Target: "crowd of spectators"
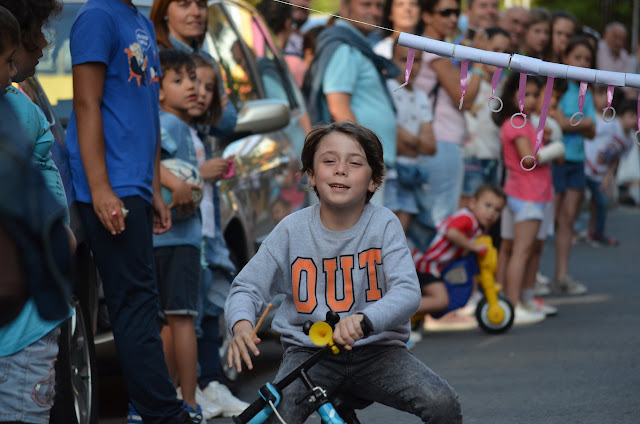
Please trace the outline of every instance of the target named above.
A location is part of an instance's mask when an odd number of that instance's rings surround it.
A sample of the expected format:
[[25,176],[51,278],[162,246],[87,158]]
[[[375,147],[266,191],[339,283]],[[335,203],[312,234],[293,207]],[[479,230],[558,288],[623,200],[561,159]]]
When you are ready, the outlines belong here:
[[[544,175],[528,181],[513,179],[521,171],[520,160],[535,147],[535,128],[542,113],[544,81],[530,76],[524,103],[530,98],[529,119],[522,131],[516,131],[511,122],[495,124],[488,101],[493,94],[523,113],[517,80],[506,89],[510,70],[506,70],[497,84],[491,81],[496,68],[470,62],[463,94],[461,86],[461,63],[425,51],[416,55],[421,62],[403,88],[406,97],[393,92],[404,80],[402,61],[395,70],[385,60],[407,57],[407,49],[396,44],[400,31],[502,53],[518,53],[547,61],[620,72],[636,72],[636,59],[627,50],[627,29],[617,21],[605,25],[602,35],[583,25],[568,11],[515,7],[499,10],[498,0],[468,0],[464,11],[459,0],[383,1],[342,0],[339,13],[345,20],[331,18],[318,28],[302,24],[303,37],[315,37],[315,57],[305,74],[307,85],[303,85],[312,122],[352,119],[376,131],[384,142],[387,171],[384,188],[372,200],[395,211],[409,234],[416,225],[435,228],[462,207],[468,207],[480,185],[490,182],[504,187],[508,197],[502,222],[488,229],[501,249],[498,280],[506,286],[511,302],[527,306],[516,310],[516,322],[526,321],[527,309],[535,322],[558,312],[538,298],[539,294],[581,295],[589,289],[569,274],[571,247],[580,237],[597,246],[616,246],[617,240],[605,233],[605,213],[609,198],[638,205],[638,152],[634,140],[633,110],[627,101],[637,95],[636,89],[615,90],[614,103],[628,114],[626,123],[619,115],[607,129],[599,110],[595,112],[592,91],[601,89],[592,83],[587,90],[584,106],[578,106],[579,82],[556,80],[546,122],[544,143],[536,170],[522,175]],[[553,240],[556,260],[554,275],[547,277],[538,272],[539,257],[549,235]],[[519,149],[510,160],[512,146],[521,139],[529,140],[531,147]],[[572,126],[569,118],[580,109],[584,115],[579,125]],[[549,192],[529,193],[529,186],[548,184]],[[588,226],[582,224],[578,214],[585,209],[591,210]],[[419,136],[435,143],[435,149],[425,150]],[[396,124],[395,143],[388,141],[390,124]],[[595,162],[600,170],[596,182],[590,177]],[[383,89],[378,79],[387,78],[390,90]],[[388,102],[389,91],[393,93],[396,104]],[[541,213],[523,214],[532,207]],[[421,101],[427,96],[426,109]]]
[[[616,246],[619,241],[606,233],[606,212],[611,200],[640,206],[640,153],[633,139],[638,121],[634,89],[615,90],[612,103],[619,113],[612,121],[599,113],[612,104],[605,87],[590,85],[580,105],[580,82],[556,80],[548,106],[543,106],[544,80],[531,75],[523,85],[516,73],[505,70],[500,80],[492,78],[497,68],[471,62],[463,91],[460,84],[468,65],[427,52],[416,52],[412,76],[403,74],[409,50],[396,44],[400,31],[501,53],[518,53],[548,61],[618,72],[637,72],[637,55],[627,50],[629,32],[620,22],[607,23],[601,36],[566,11],[515,7],[500,11],[497,0],[468,0],[464,11],[459,0],[341,0],[338,18],[310,26],[308,0],[292,1],[303,9],[265,0],[258,4],[306,100],[306,109],[299,121],[304,134],[316,123],[351,120],[374,131],[382,142],[386,177],[370,201],[390,208],[398,217],[409,240],[411,232],[429,230],[452,249],[466,247],[479,232],[489,232],[500,249],[497,279],[516,308],[516,324],[536,323],[558,312],[539,296],[585,294],[588,288],[569,274],[571,246],[581,237],[594,246]],[[130,400],[128,423],[189,423],[220,415],[237,415],[247,406],[225,388],[218,354],[220,318],[224,312],[224,298],[211,293],[227,293],[236,271],[220,227],[220,204],[217,181],[229,172],[229,160],[221,158],[221,140],[232,132],[238,115],[217,62],[202,49],[208,18],[206,0],[155,0],[148,19],[127,0],[88,1],[79,13],[70,35],[75,99],[66,139],[80,218],[87,233],[100,275]],[[51,233],[64,253],[75,249],[62,184],[50,152],[53,138],[43,113],[10,83],[33,75],[38,58],[47,44],[40,27],[61,8],[57,0],[0,0],[0,82],[4,95],[0,107],[12,107],[30,144],[32,160],[53,196],[44,209],[58,220]],[[28,409],[0,390],[0,413],[14,422],[48,422],[54,389],[40,383],[50,381],[60,323],[70,315],[68,304],[60,301],[53,310],[35,296],[25,296],[25,284],[38,284],[37,278],[13,269],[11,300],[0,333],[14,342],[3,344],[0,356],[19,362],[34,357],[27,382],[39,388],[12,385],[12,396],[31,396]],[[198,167],[206,182],[199,208],[190,193],[194,187],[176,179],[160,161],[175,157]],[[548,237],[554,237],[555,272],[548,278],[537,270]],[[431,279],[421,288],[427,297],[440,277],[441,265],[425,265]],[[3,252],[16,252],[15,236],[0,227]],[[548,107],[542,150],[536,151],[536,126]],[[475,321],[462,310],[448,314],[452,323]],[[413,245],[414,259],[434,250]],[[503,100],[503,112],[494,113],[494,95]],[[589,223],[581,228],[580,210],[588,210]],[[161,195],[161,184],[171,192],[170,206]],[[570,118],[579,111],[583,119],[575,126]],[[171,208],[189,219],[172,219]],[[480,202],[488,197],[491,203],[483,213]],[[11,115],[2,113],[3,132]],[[64,257],[52,260],[67,266]]]

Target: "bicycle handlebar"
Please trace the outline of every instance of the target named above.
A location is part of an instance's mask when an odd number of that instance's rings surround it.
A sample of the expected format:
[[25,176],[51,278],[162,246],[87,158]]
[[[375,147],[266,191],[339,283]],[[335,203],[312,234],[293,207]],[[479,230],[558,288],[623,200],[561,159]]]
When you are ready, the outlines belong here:
[[[269,390],[268,386],[266,385],[260,388],[261,396],[251,404],[238,416],[233,416],[232,418],[235,424],[247,424],[268,405],[268,399],[275,401],[275,398]],[[321,360],[327,353],[331,352],[331,345],[326,345],[310,357],[290,373],[277,383],[272,385],[279,393],[300,376],[302,371],[306,370]],[[369,336],[373,329],[372,325],[369,319],[363,313],[363,319],[361,326],[365,338]],[[336,319],[337,314],[330,310],[327,314],[327,322],[335,324],[339,321],[339,317]]]

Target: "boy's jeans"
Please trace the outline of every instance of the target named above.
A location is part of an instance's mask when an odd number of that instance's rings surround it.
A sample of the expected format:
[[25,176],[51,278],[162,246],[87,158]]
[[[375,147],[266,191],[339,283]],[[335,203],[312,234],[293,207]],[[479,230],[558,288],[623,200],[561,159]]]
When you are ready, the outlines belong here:
[[[426,423],[462,423],[461,409],[455,392],[446,381],[437,375],[403,346],[397,345],[358,346],[351,351],[343,350],[337,355],[329,354],[309,370],[308,374],[315,385],[325,388],[330,396],[340,390],[340,396],[345,403],[365,404],[373,402],[378,402],[393,408],[411,413],[419,417]],[[302,423],[315,410],[305,401],[296,406],[296,400],[309,390],[303,385],[301,379],[297,379],[283,390],[283,397],[277,409],[285,421],[291,423]],[[279,381],[312,355],[318,349],[289,346],[284,353],[283,361],[274,381]],[[279,423],[277,417],[271,416],[267,423]],[[346,393],[358,398],[353,400],[345,399]]]

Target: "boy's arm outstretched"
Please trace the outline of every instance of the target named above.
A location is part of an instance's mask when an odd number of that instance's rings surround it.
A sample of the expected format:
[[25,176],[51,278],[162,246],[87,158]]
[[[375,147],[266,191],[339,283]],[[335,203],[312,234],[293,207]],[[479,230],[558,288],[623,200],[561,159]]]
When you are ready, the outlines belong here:
[[446,234],[446,238],[452,243],[465,249],[476,253],[481,254],[487,250],[487,247],[482,244],[476,244],[473,240],[466,236],[463,232],[456,228],[451,227],[447,229]]
[[246,363],[249,370],[253,369],[250,352],[257,356],[261,353],[257,347],[261,340],[256,336],[252,336],[256,316],[263,311],[275,293],[275,287],[282,278],[282,274],[275,259],[264,242],[256,254],[234,279],[230,293],[225,304],[225,318],[233,337],[229,349],[227,358],[229,367],[235,366],[239,373],[242,369],[242,360]]

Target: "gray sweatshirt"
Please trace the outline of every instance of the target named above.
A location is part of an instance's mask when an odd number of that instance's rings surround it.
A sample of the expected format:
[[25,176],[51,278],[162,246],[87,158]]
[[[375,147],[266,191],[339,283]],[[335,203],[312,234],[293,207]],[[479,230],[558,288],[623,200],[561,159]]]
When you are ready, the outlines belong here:
[[346,231],[330,231],[323,226],[320,219],[320,205],[316,204],[285,217],[264,241],[256,254],[235,278],[225,306],[225,317],[230,331],[236,322],[243,319],[255,324],[256,318],[275,295],[282,293],[286,296],[272,323],[272,328],[280,334],[282,343],[313,347],[308,336],[301,330],[305,321],[324,321],[329,308],[344,317],[360,312],[365,314],[374,326],[370,337],[357,342],[356,346],[368,344],[404,344],[409,338],[409,320],[418,308],[421,294],[414,263],[407,245],[403,230],[396,216],[386,208],[367,204],[358,222]]

